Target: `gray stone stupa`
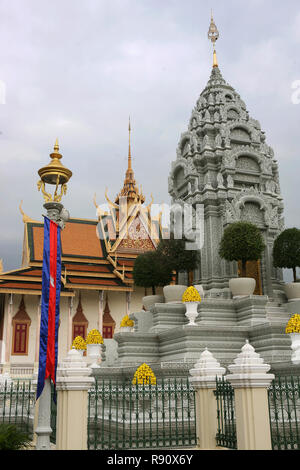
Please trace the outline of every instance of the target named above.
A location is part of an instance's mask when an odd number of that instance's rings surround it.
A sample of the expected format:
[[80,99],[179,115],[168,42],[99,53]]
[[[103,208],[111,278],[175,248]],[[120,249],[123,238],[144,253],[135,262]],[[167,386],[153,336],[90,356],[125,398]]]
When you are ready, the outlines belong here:
[[227,295],[229,279],[237,276],[238,269],[236,263],[230,263],[220,259],[218,254],[219,246],[224,230],[228,224],[239,220],[253,222],[261,229],[265,242],[266,248],[260,263],[252,263],[252,274],[257,280],[257,293],[284,300],[281,270],[273,268],[272,253],[274,241],[284,227],[282,198],[280,192],[278,165],[271,147],[267,145],[265,135],[258,121],[250,117],[245,105],[240,96],[224,79],[215,59],[210,78],[207,85],[201,94],[192,113],[187,132],[182,134],[177,150],[177,160],[173,162],[169,182],[169,192],[174,203],[204,204],[204,246],[201,252],[201,263],[195,275],[196,284],[201,284],[210,294]]
[[[130,375],[135,368],[144,362],[150,365],[157,375],[185,375],[207,347],[225,368],[234,360],[247,339],[274,371],[285,372],[292,370],[290,337],[285,334],[285,328],[292,312],[292,306],[288,303],[283,290],[282,271],[273,267],[272,254],[274,240],[284,228],[283,203],[280,190],[278,165],[271,147],[267,144],[265,134],[258,121],[250,117],[245,104],[234,88],[226,83],[218,66],[215,48],[213,68],[207,85],[201,94],[192,113],[188,128],[181,136],[177,150],[177,158],[172,164],[169,180],[169,192],[173,203],[203,204],[204,210],[204,245],[201,251],[201,260],[199,268],[194,275],[194,284],[201,284],[205,292],[205,297],[199,305],[196,326],[188,326],[184,304],[156,304],[147,312],[142,311],[131,315],[135,322],[134,333],[116,333],[113,341],[117,343],[117,359],[109,363],[109,353],[98,373],[103,374]],[[249,274],[256,278],[257,285],[255,295],[241,298],[233,298],[229,290],[229,280],[238,276],[238,264],[223,261],[218,255],[219,245],[225,228],[234,221],[251,221],[261,229],[266,246],[261,262],[249,264]],[[214,31],[213,44],[219,36],[212,19],[210,32]]]

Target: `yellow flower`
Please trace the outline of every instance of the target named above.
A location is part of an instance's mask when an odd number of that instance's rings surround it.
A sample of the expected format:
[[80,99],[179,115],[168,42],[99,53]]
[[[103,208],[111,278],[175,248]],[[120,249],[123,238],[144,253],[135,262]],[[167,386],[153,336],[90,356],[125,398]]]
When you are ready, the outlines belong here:
[[86,342],[88,344],[103,344],[103,339],[101,334],[100,333],[97,329],[92,329],[88,334]]
[[148,365],[144,363],[137,369],[135,373],[132,382],[133,385],[139,384],[137,385],[156,385],[156,378],[152,370]]
[[182,302],[186,303],[187,302],[201,302],[201,297],[198,291],[192,286],[188,288],[187,288],[184,293],[182,297]]
[[122,320],[120,324],[121,327],[133,327],[134,325],[134,321],[130,319],[128,315],[125,315]]
[[77,350],[86,350],[86,343],[84,339],[80,336],[77,336],[74,340],[71,346]]
[[300,315],[298,314],[294,314],[290,319],[286,327],[286,334],[295,333],[300,333]]

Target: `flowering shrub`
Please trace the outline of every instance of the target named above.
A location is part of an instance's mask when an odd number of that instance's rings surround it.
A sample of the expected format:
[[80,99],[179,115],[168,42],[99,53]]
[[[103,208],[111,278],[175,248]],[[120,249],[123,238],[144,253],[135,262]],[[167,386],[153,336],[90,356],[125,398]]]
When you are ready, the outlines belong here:
[[300,333],[300,315],[298,314],[294,314],[290,319],[286,327],[286,332],[287,334],[292,333]]
[[129,319],[129,316],[127,315],[125,315],[122,320],[120,326],[123,327],[133,327],[134,325],[134,321]]
[[86,350],[86,342],[81,336],[77,336],[74,340],[72,344],[72,348],[74,348],[78,350]]
[[156,385],[156,378],[152,370],[148,365],[144,363],[137,369],[134,375],[132,382],[133,385]]
[[201,302],[201,297],[197,289],[192,286],[188,288],[187,288],[184,293],[182,297],[182,302]]
[[96,329],[92,329],[88,334],[86,342],[86,344],[103,344],[103,340],[102,336],[98,330]]

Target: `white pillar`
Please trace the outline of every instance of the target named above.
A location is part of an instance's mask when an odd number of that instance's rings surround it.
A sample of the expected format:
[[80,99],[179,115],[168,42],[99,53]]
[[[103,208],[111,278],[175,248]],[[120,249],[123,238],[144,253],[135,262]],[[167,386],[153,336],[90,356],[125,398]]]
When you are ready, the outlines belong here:
[[40,295],[38,298],[37,318],[36,334],[35,349],[35,354],[34,369],[34,373],[38,373],[39,360],[39,356],[40,336],[40,331],[41,311],[41,301],[42,297]]
[[271,382],[274,378],[274,374],[267,374],[271,366],[264,363],[264,361],[247,340],[241,352],[234,361],[234,364],[228,367],[230,374],[226,375],[226,380],[230,382],[234,388],[236,420],[237,442],[238,450],[271,450],[271,437],[267,390]]
[[90,376],[92,370],[87,365],[84,359],[77,350],[73,349],[69,351],[67,356],[57,369],[57,393],[58,391],[57,401],[56,450],[87,450],[87,433],[88,411],[88,391],[92,386],[95,378]]
[[[51,423],[51,387],[50,378],[46,378],[43,390],[39,398],[36,402],[35,417],[35,423],[37,420],[37,427],[35,430],[36,436],[36,450],[50,450],[51,447],[50,442],[50,436],[52,432]],[[37,378],[36,376],[34,383],[37,386]]]
[[196,423],[197,447],[201,449],[212,450],[217,448],[216,444],[217,424],[217,402],[214,393],[216,386],[216,378],[221,378],[225,373],[225,368],[219,366],[220,365],[211,353],[206,349],[201,355],[199,361],[195,364],[194,368],[189,371],[192,377],[189,379],[191,383],[196,391],[196,395],[195,399],[196,403]]
[[105,291],[101,290],[99,292],[99,304],[98,323],[98,330],[101,334],[103,337],[103,322],[104,304],[104,292]]
[[72,324],[73,306],[73,297],[69,297],[68,304],[68,329],[67,346],[68,350],[71,349],[72,343]]
[[130,313],[131,296],[131,292],[126,292],[126,315],[129,315]]
[[10,363],[11,349],[12,325],[13,303],[13,294],[10,294],[9,297],[7,309],[6,324],[5,345],[5,362],[3,368],[3,373],[9,373],[10,371]]

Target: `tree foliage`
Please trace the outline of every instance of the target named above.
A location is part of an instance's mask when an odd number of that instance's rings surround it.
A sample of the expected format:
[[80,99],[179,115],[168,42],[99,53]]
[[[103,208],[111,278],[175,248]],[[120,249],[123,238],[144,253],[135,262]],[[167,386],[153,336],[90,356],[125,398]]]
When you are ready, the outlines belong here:
[[0,450],[20,450],[29,447],[31,442],[31,436],[23,432],[16,426],[12,424],[6,423],[0,423]]
[[135,285],[141,287],[147,288],[150,287],[152,288],[152,292],[155,296],[155,289],[156,287],[168,285],[172,279],[172,270],[168,264],[164,262],[162,256],[156,251],[149,251],[138,256],[135,261],[133,271],[133,277]]
[[246,261],[259,260],[265,247],[265,244],[259,228],[254,224],[247,222],[235,222],[225,229],[220,245],[219,253],[222,258],[228,261],[242,261],[242,276],[246,277]]
[[178,272],[184,272],[188,273],[193,270],[197,268],[199,261],[199,251],[186,249],[186,238],[176,239],[172,232],[169,239],[162,239],[159,244],[156,251],[162,255],[165,261],[176,274],[176,283],[178,283]]
[[274,243],[273,252],[273,258],[274,266],[280,268],[284,268],[293,269],[294,283],[297,279],[296,274],[296,268],[300,266],[300,230],[296,228],[290,228],[282,232],[276,239]]

